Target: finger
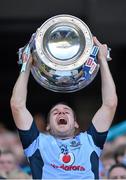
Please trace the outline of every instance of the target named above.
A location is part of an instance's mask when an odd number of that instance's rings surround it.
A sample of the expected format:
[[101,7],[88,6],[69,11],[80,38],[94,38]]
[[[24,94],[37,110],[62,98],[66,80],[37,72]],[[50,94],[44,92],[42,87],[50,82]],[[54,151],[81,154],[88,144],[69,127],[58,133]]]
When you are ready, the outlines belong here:
[[34,64],[34,61],[32,56],[30,54],[29,61],[31,64]]
[[94,44],[100,47],[102,45],[95,36],[94,38],[93,36]]
[[103,44],[104,47],[107,48],[107,44]]

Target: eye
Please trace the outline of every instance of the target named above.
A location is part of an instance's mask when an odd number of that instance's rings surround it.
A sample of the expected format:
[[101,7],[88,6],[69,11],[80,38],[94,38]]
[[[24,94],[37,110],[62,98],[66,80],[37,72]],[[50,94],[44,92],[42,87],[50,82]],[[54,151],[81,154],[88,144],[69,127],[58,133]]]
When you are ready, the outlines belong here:
[[59,113],[57,112],[52,113],[55,115],[56,115]]
[[64,113],[69,114],[69,112],[67,111]]

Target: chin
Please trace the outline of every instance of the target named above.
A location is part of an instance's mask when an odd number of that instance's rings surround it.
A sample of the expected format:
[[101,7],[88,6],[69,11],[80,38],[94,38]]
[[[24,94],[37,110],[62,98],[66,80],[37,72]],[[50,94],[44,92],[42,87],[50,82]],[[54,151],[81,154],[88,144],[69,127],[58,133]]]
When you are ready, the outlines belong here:
[[72,135],[70,134],[73,134],[73,130],[71,130],[71,127],[65,126],[64,125],[56,128],[55,127],[55,131],[53,128],[52,133],[52,135],[56,135],[55,136],[63,138],[62,137],[64,138],[67,137],[71,137]]
[[67,127],[62,127],[64,128],[60,128],[57,130],[61,133],[68,133],[69,132],[69,128]]
[[72,133],[67,130],[65,131],[59,131],[57,132],[57,136],[64,138],[67,137],[71,137],[71,135]]

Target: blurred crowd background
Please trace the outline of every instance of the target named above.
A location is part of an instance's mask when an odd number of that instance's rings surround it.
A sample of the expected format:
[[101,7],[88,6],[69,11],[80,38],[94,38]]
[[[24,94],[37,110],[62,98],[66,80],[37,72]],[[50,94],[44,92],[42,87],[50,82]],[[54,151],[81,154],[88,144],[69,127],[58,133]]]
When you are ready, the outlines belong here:
[[[125,94],[126,90],[125,81],[126,76],[125,74],[126,34],[125,36],[126,28],[126,0],[71,0],[67,1],[63,0],[48,0],[44,1],[38,0],[24,0],[20,1],[12,0],[0,0],[0,51],[1,59],[0,82],[0,176],[8,178],[20,178],[24,179],[31,178],[31,172],[27,161],[24,156],[21,144],[15,127],[10,108],[10,99],[13,87],[20,71],[20,67],[17,63],[18,59],[18,55],[17,53],[19,48],[24,46],[29,40],[31,36],[42,23],[49,18],[55,15],[62,14],[70,14],[76,16],[84,21],[89,27],[93,35],[97,36],[100,41],[107,44],[111,49],[111,56],[113,60],[108,63],[116,85],[118,97],[118,105],[114,120],[107,139],[101,159],[100,170],[100,178],[107,177],[109,168],[114,164],[122,163],[126,164],[126,110],[125,108],[126,98]],[[27,104],[28,108],[35,117],[38,127],[42,131],[45,127],[45,125],[41,119],[45,116],[52,105],[60,101],[65,101],[73,107],[77,113],[77,116],[80,122],[80,125],[84,131],[101,103],[100,76],[98,72],[97,76],[89,86],[76,93],[65,94],[55,93],[45,89],[36,82],[32,76],[30,78],[28,100]]]

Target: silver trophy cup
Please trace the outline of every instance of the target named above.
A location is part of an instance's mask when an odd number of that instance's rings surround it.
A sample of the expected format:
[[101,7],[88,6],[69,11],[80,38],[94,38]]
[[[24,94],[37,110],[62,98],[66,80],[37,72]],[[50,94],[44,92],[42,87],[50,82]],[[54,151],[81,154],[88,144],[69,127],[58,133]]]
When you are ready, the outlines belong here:
[[83,21],[76,17],[69,15],[58,15],[49,19],[37,29],[35,37],[35,46],[33,52],[32,50],[32,55],[34,60],[34,64],[31,70],[32,74],[38,83],[47,89],[52,91],[64,93],[73,92],[77,91],[87,86],[95,77],[99,69],[99,65],[97,62],[96,56],[98,52],[98,47],[94,46],[93,41],[92,35],[89,28]]

